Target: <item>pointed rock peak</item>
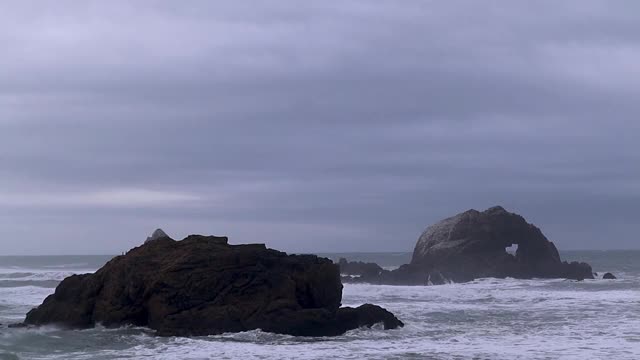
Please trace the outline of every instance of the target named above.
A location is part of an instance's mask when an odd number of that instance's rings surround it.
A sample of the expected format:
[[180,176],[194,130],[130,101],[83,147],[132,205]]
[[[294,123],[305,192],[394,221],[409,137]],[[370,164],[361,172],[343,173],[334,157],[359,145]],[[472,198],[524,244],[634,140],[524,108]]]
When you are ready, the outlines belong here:
[[163,230],[158,228],[153,232],[151,236],[146,239],[145,243],[162,238],[170,238]]
[[485,213],[501,213],[508,212],[501,206],[495,206],[490,208],[486,210],[485,209]]

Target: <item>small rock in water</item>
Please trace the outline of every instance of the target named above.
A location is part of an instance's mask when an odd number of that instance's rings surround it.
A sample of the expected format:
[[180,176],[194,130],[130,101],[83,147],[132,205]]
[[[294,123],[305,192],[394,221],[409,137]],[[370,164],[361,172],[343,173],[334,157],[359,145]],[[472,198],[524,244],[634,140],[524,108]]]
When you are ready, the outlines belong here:
[[365,277],[375,277],[380,275],[383,271],[382,267],[375,263],[367,263],[358,261],[350,262],[344,258],[340,258],[338,264],[340,268],[341,274],[350,275],[360,276]]
[[23,328],[28,326],[27,324],[21,323],[11,323],[13,324],[8,324],[7,328]]
[[618,279],[611,273],[606,273],[603,275],[603,279],[613,280],[614,279]]

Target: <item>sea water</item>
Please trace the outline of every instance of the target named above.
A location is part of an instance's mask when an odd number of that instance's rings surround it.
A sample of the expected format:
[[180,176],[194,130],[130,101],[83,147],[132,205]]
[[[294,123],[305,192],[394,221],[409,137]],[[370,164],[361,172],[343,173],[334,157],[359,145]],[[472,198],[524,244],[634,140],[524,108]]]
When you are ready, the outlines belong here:
[[[238,359],[542,359],[640,359],[640,251],[569,251],[561,253],[564,259],[588,261],[601,276],[605,272],[613,272],[619,279],[614,281],[598,279],[580,282],[564,280],[481,279],[470,283],[433,286],[381,286],[361,284],[346,284],[344,290],[343,305],[352,306],[368,303],[381,305],[397,315],[407,325],[401,329],[385,331],[379,328],[353,330],[342,336],[331,338],[306,338],[264,333],[259,331],[196,338],[156,337],[150,329],[130,327],[115,329],[62,330],[55,327],[30,328],[7,328],[7,324],[23,321],[26,312],[40,304],[62,279],[72,274],[95,271],[111,257],[104,256],[0,257],[0,359]],[[405,263],[411,256],[407,253],[354,254],[323,254],[337,260],[341,256],[356,260],[371,260],[389,268]]]

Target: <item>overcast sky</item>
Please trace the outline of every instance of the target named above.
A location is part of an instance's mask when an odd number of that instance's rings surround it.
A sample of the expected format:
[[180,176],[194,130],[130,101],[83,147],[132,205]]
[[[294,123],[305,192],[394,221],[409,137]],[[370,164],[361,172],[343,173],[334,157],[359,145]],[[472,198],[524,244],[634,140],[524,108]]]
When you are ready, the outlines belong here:
[[412,1],[408,0],[240,1],[16,1],[0,3],[0,254],[116,254],[140,243],[158,226],[177,239],[191,233],[229,235],[232,243],[259,242],[287,251],[411,251],[422,230],[431,223],[469,208],[483,209],[499,204],[533,222],[562,249],[639,248],[640,240],[640,1]]

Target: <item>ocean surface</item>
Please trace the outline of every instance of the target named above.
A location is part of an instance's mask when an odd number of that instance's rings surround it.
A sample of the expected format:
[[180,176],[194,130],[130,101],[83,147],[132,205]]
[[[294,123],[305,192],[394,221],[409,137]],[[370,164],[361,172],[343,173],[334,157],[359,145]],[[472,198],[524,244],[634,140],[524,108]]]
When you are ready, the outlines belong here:
[[[344,285],[343,305],[355,306],[365,303],[379,304],[394,313],[407,325],[399,330],[358,329],[336,338],[302,338],[264,333],[260,331],[195,338],[156,338],[152,331],[143,328],[95,329],[75,331],[47,327],[35,329],[7,328],[7,324],[22,321],[27,311],[40,304],[62,279],[72,274],[95,271],[108,260],[108,256],[6,257],[0,258],[0,360],[11,359],[305,359],[606,359],[640,359],[640,251],[564,251],[562,259],[588,261],[601,276],[605,272],[612,272],[620,279],[612,281],[598,279],[581,282],[562,280],[547,280],[483,279],[470,283],[423,287],[359,285]],[[350,254],[322,254],[334,259],[343,256],[351,260],[369,260],[391,268],[407,262],[410,257],[408,253],[354,253]]]

